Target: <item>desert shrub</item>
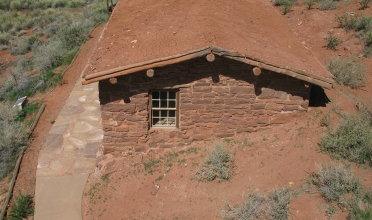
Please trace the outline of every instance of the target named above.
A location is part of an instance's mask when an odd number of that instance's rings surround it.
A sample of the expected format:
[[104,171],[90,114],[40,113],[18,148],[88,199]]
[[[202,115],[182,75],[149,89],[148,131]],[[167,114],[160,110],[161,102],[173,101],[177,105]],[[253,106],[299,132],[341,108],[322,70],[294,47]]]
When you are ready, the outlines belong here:
[[369,5],[372,1],[372,0],[361,0],[359,3],[361,7],[362,10],[366,9],[366,7],[367,9]]
[[282,220],[289,219],[288,212],[288,206],[291,200],[296,194],[291,188],[275,188],[270,192],[268,196],[256,193],[249,194],[247,198],[242,205],[236,205],[231,208],[229,204],[227,210],[225,209],[222,210],[222,217],[227,220],[259,219]]
[[201,181],[212,181],[217,178],[219,181],[228,180],[231,178],[232,173],[234,156],[226,150],[225,146],[221,143],[215,142],[215,149],[209,152],[207,160],[205,161],[200,170],[197,171],[196,176],[196,180]]
[[6,45],[8,44],[10,39],[11,39],[11,35],[8,33],[0,33],[0,44]]
[[372,167],[372,134],[371,117],[367,112],[363,112],[353,115],[346,116],[341,122],[340,127],[333,132],[328,133],[321,141],[321,151],[328,153],[333,157],[338,159],[341,158],[345,159],[361,164],[368,164]]
[[68,2],[68,7],[73,8],[78,8],[84,6],[86,3],[86,1],[78,0],[72,0]]
[[335,57],[331,59],[327,65],[328,70],[336,77],[336,81],[337,83],[345,85],[355,89],[361,87],[365,85],[365,74],[364,76],[365,67],[359,62],[354,58],[350,58],[345,60],[339,57]]
[[69,50],[70,50],[81,45],[87,38],[89,33],[89,29],[80,24],[75,24],[73,25],[65,28],[60,31],[59,36],[62,42],[63,47],[64,47]]
[[282,8],[282,12],[284,16],[285,15],[291,11],[293,6],[294,5],[290,2],[288,2],[284,4]]
[[0,102],[0,127],[5,129],[0,129],[0,179],[2,179],[13,169],[15,161],[17,158],[19,152],[26,142],[27,140],[27,134],[26,130],[21,123],[15,121],[16,115],[17,117],[17,112],[11,107]]
[[68,4],[68,0],[55,0],[53,3],[52,7],[57,8],[62,8],[67,6]]
[[10,30],[10,28],[11,30],[13,26],[13,22],[11,21],[4,21],[6,22],[2,23],[0,29],[1,27],[1,31],[6,32]]
[[343,202],[344,196],[350,193],[357,195],[361,193],[362,187],[359,181],[355,176],[354,173],[349,166],[345,166],[341,164],[335,163],[323,164],[325,165],[318,166],[318,170],[319,170],[318,174],[312,174],[312,182],[318,189],[324,198],[329,202],[333,201],[336,202]]
[[260,219],[260,217],[264,216],[265,211],[268,209],[266,201],[267,201],[267,198],[263,195],[256,193],[251,193],[247,198],[242,205],[233,206],[228,210],[222,210],[222,214],[223,218],[227,220],[248,219]]
[[36,48],[35,47],[33,58],[33,64],[36,69],[41,72],[45,72],[54,66],[58,66],[63,60],[67,53],[67,51],[64,47],[61,41],[55,40],[57,41],[51,40],[50,40],[45,44],[43,44]]
[[13,42],[12,41],[10,51],[12,55],[19,55],[24,54],[30,51],[31,49],[32,41],[29,40],[29,38],[23,36],[18,38]]
[[365,42],[366,47],[372,47],[372,31],[369,31],[365,36],[364,40]]
[[331,10],[336,9],[336,1],[332,0],[319,0],[319,9],[322,10]]
[[8,217],[9,220],[16,220],[27,219],[25,218],[34,212],[33,203],[31,195],[25,195],[21,193],[16,197],[15,198],[15,202],[12,208]]
[[365,191],[367,192],[363,192],[360,196],[356,196],[352,198],[349,202],[349,207],[350,205],[351,209],[349,217],[350,220],[357,220],[372,219],[372,192],[370,191]]
[[297,0],[271,0],[271,1],[274,6],[282,6],[289,5],[293,5],[297,3]]
[[288,210],[288,206],[292,198],[294,197],[295,193],[291,188],[288,187],[286,188],[279,189],[277,188],[271,191],[269,195],[269,199],[270,203],[269,204],[268,219],[277,220],[282,220],[289,219]]
[[308,11],[309,10],[311,10],[315,3],[315,0],[308,0],[305,2],[307,6]]
[[324,39],[328,42],[327,43],[326,47],[329,49],[336,50],[340,43],[339,39],[332,34],[329,35],[329,36]]
[[0,9],[5,10],[9,10],[10,8],[10,4],[11,0],[1,0],[0,3]]
[[17,72],[21,72],[21,73],[29,71],[33,69],[32,64],[32,60],[29,58],[25,56],[19,56],[15,64],[15,69]]

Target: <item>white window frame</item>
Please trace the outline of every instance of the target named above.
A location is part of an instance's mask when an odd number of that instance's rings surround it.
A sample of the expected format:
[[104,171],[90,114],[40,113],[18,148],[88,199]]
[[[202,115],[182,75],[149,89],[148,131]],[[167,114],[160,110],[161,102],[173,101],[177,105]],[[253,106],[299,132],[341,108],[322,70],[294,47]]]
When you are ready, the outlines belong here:
[[179,90],[151,90],[150,93],[150,109],[149,107],[150,128],[178,128],[179,122],[178,124],[179,118]]

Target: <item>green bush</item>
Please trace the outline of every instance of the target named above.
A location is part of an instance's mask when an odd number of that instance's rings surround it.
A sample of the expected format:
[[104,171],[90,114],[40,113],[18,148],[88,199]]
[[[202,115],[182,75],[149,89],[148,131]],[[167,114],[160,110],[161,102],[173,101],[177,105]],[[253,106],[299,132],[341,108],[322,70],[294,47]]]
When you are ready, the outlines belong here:
[[11,39],[11,35],[7,33],[0,33],[0,44],[6,45],[8,44],[10,39]]
[[291,188],[284,188],[280,189],[276,188],[270,192],[268,196],[256,193],[249,194],[247,198],[242,205],[236,205],[232,207],[228,206],[228,210],[224,209],[222,211],[222,217],[227,220],[260,219],[278,220],[282,220],[289,219],[289,215],[288,206],[291,200],[296,194]]
[[344,196],[350,193],[357,195],[361,193],[362,187],[359,181],[355,176],[354,173],[349,166],[345,166],[340,164],[335,163],[323,164],[325,165],[318,166],[318,170],[319,170],[318,174],[312,174],[312,182],[318,189],[324,198],[329,202],[333,201],[338,203],[340,202],[344,202]]
[[361,5],[361,9],[363,10],[367,8],[368,8],[369,5],[372,1],[372,0],[362,0],[358,3]]
[[267,198],[263,195],[256,193],[251,193],[247,198],[241,206],[237,205],[230,208],[230,210],[222,210],[222,215],[224,219],[228,220],[249,219],[259,219],[265,215],[265,211],[269,208],[266,202]]
[[305,2],[307,6],[308,11],[309,9],[310,11],[315,3],[315,0],[308,0]]
[[39,46],[39,47],[35,48],[33,58],[33,64],[34,66],[38,71],[43,73],[54,67],[58,66],[64,59],[68,52],[64,46],[63,45],[61,41],[55,40],[57,41],[51,40],[50,40],[45,44]]
[[10,51],[12,55],[19,55],[27,53],[31,51],[32,41],[30,38],[23,36],[18,38],[13,42],[12,42],[11,46]]
[[293,5],[297,3],[297,0],[271,0],[271,1],[274,6],[282,6],[289,5]]
[[1,0],[0,3],[0,9],[3,10],[9,10],[10,8],[10,4],[11,0]]
[[15,202],[10,212],[8,219],[11,220],[20,220],[24,219],[31,214],[33,214],[34,211],[32,197],[29,195],[24,195],[21,193],[16,197],[15,198]]
[[364,73],[365,71],[365,67],[359,62],[354,58],[350,58],[345,60],[339,57],[333,57],[327,65],[328,70],[336,77],[336,81],[337,83],[345,85],[355,89],[361,87],[365,85],[365,77]]
[[61,30],[59,33],[59,36],[61,40],[64,47],[68,50],[74,49],[76,47],[80,46],[87,38],[89,33],[89,29],[80,24],[76,24]]
[[270,192],[269,196],[270,206],[269,205],[268,219],[276,220],[280,220],[289,219],[288,208],[288,206],[291,200],[294,196],[295,194],[293,190],[288,187],[286,188],[279,189],[277,188]]
[[26,144],[27,140],[27,134],[26,130],[21,123],[15,121],[17,116],[17,112],[11,107],[7,105],[0,103],[0,127],[5,129],[0,129],[0,179],[2,179],[13,169],[15,162],[22,147]]
[[336,9],[336,1],[332,0],[319,0],[319,9],[322,10],[332,10]]
[[323,137],[321,141],[321,150],[328,153],[335,158],[341,158],[345,159],[361,164],[368,164],[372,167],[372,134],[371,117],[367,112],[362,112],[357,114],[347,116],[342,120],[339,128]]
[[214,150],[209,152],[207,160],[205,161],[200,170],[197,171],[196,176],[196,180],[201,181],[212,181],[218,179],[219,181],[228,180],[231,178],[232,174],[234,156],[226,150],[225,146],[221,143],[216,142]]
[[282,12],[284,16],[285,15],[291,11],[293,6],[294,5],[290,2],[288,2],[284,4],[282,8]]
[[326,47],[329,49],[336,50],[340,43],[339,39],[337,38],[332,34],[329,35],[329,36],[324,39],[328,42],[327,43]]

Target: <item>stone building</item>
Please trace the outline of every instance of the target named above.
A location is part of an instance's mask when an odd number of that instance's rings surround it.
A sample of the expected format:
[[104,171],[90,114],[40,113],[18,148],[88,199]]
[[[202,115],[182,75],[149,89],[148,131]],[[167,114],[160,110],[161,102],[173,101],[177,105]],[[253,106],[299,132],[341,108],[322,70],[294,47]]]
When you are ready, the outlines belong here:
[[310,93],[314,86],[332,88],[332,77],[290,29],[283,18],[272,7],[268,2],[239,0],[231,2],[206,0],[174,2],[170,1],[140,0],[135,2],[122,0],[116,6],[98,45],[84,74],[84,84],[99,82],[99,87],[104,135],[104,151],[121,150],[145,151],[151,148],[165,148],[187,145],[194,141],[209,140],[213,138],[232,137],[239,133],[256,131],[282,122],[279,115],[296,111],[306,111],[309,105]]

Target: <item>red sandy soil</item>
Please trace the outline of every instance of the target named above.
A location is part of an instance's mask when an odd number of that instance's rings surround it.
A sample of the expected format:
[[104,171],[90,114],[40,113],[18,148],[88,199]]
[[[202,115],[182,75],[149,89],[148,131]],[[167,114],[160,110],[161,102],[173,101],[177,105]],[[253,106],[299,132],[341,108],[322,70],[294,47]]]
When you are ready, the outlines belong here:
[[[355,112],[355,97],[365,100],[370,98],[372,79],[372,60],[360,56],[361,47],[359,39],[337,27],[336,15],[340,15],[347,11],[371,16],[372,9],[358,10],[358,0],[346,2],[338,2],[338,10],[322,11],[317,9],[307,10],[303,0],[298,3],[289,14],[285,15],[288,23],[303,45],[309,48],[323,65],[333,56],[347,57],[353,55],[362,61],[367,68],[367,86],[361,89],[355,90],[340,86],[325,91],[332,102],[325,107],[311,107],[307,113],[297,113],[289,116],[286,124],[227,140],[218,140],[226,144],[228,150],[235,154],[235,174],[230,181],[205,183],[192,180],[208,149],[214,145],[210,142],[198,142],[188,147],[196,147],[199,153],[179,154],[172,163],[172,167],[166,173],[166,165],[160,164],[151,175],[143,169],[143,162],[152,157],[153,159],[164,158],[168,151],[153,152],[144,156],[116,156],[117,161],[111,166],[115,171],[102,179],[97,175],[91,175],[85,189],[82,214],[84,219],[215,219],[220,219],[222,210],[226,203],[235,204],[241,203],[250,192],[268,193],[272,188],[290,186],[297,189],[301,186],[305,187],[310,172],[317,172],[317,165],[332,161],[327,154],[318,153],[320,139],[326,128],[320,127],[320,121],[324,114],[330,111],[334,128],[338,120],[332,109],[337,109],[343,112]],[[14,191],[16,196],[19,191],[33,195],[35,188],[35,178],[38,152],[51,127],[51,122],[55,119],[78,78],[85,63],[95,47],[95,40],[102,30],[102,25],[92,33],[93,38],[86,43],[91,45],[85,47],[64,77],[66,83],[58,87],[43,99],[47,106],[33,134],[31,143],[24,157]],[[290,219],[327,219],[325,212],[328,205],[313,187],[312,194],[303,193],[290,202]],[[365,186],[372,186],[372,169],[352,165],[355,172]],[[337,51],[327,50],[325,38],[331,30],[342,42]],[[348,212],[338,211],[333,219],[346,219]],[[155,195],[150,194],[155,183],[161,187]],[[170,152],[180,152],[181,148],[168,150]],[[160,176],[164,176],[161,180],[155,181]],[[276,13],[281,13],[278,7]],[[0,184],[5,185],[6,180]]]

